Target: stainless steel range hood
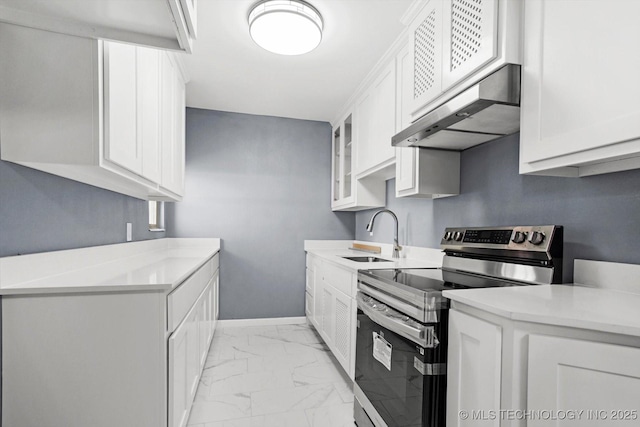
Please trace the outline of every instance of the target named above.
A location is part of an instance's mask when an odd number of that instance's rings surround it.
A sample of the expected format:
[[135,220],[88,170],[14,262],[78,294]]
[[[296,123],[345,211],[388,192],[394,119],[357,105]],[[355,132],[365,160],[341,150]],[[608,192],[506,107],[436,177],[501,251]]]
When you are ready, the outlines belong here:
[[392,145],[400,147],[415,147],[436,148],[450,150],[461,150],[517,132],[520,127],[520,65],[508,64],[493,73],[422,117],[406,129],[392,137]]

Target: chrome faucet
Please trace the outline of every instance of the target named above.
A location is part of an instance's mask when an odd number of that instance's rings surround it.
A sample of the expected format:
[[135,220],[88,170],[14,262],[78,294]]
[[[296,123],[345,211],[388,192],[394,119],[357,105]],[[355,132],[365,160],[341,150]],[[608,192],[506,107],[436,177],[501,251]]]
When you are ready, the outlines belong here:
[[394,236],[393,253],[393,258],[398,259],[402,248],[399,244],[398,239],[398,220],[396,215],[390,210],[386,209],[382,209],[374,213],[366,227],[366,230],[371,233],[372,233],[375,218],[380,214],[385,212],[390,214],[393,218],[395,222]]

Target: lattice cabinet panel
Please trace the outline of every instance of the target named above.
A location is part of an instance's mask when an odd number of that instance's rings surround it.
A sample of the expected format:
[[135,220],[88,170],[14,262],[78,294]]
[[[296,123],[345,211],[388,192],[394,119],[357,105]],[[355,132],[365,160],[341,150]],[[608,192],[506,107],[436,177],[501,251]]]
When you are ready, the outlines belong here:
[[411,98],[412,110],[435,98],[441,93],[442,57],[442,14],[443,2],[438,0],[432,0],[412,23],[409,32],[411,39],[411,64],[413,64],[412,76],[413,82],[413,92]]
[[442,85],[443,91],[454,85],[492,60],[497,57],[497,22],[498,0],[452,0],[444,2],[443,17],[443,58]]

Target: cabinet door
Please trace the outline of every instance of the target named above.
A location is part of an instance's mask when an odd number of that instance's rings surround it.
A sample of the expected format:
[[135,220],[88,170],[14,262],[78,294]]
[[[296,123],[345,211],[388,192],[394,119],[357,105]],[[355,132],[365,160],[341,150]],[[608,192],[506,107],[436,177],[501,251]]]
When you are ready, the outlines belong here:
[[322,280],[322,271],[316,268],[315,273],[316,280],[315,281],[315,288],[313,314],[311,319],[314,326],[318,332],[322,335],[322,329],[323,307],[324,297],[323,299],[324,292],[323,290],[324,286]]
[[176,100],[175,108],[176,128],[175,142],[173,146],[173,160],[172,191],[180,195],[184,193],[185,156],[186,128],[186,113],[185,84],[178,72],[175,82]]
[[[561,156],[593,149],[599,149],[587,160],[594,161],[620,155],[636,154],[639,150],[640,126],[640,78],[640,55],[636,54],[640,41],[640,27],[637,22],[640,11],[640,1],[620,1],[604,4],[600,2],[581,2],[578,14],[573,0],[525,1],[524,37],[527,42],[524,47],[524,64],[522,72],[522,92],[520,144],[521,162],[525,164],[548,159],[558,160],[558,166],[572,165],[571,161],[563,162]],[[533,165],[534,170],[545,169]],[[627,141],[636,140],[634,146]]]
[[179,195],[182,194],[184,171],[184,99],[184,84],[179,77],[179,73],[169,55],[165,53],[162,57],[161,79],[162,79],[161,101],[162,116],[161,137],[162,154],[161,161],[161,186]]
[[219,273],[217,270],[211,280],[211,289],[209,295],[209,299],[210,311],[208,320],[210,325],[209,334],[209,340],[210,342],[214,334],[217,323],[219,306],[218,308],[219,278]]
[[334,327],[335,317],[334,291],[331,287],[324,284],[320,296],[322,300],[321,325],[321,329],[320,334],[327,344],[331,347],[333,346],[335,335],[335,331]]
[[188,416],[189,394],[187,371],[188,349],[188,341],[187,324],[183,323],[168,339],[168,354],[169,376],[168,380],[169,422],[169,427],[181,427],[186,425]]
[[[410,49],[408,44],[400,51],[396,57],[396,72],[397,78],[396,101],[396,132],[403,130],[411,124],[411,111],[413,87],[413,79]],[[395,147],[396,167],[396,198],[403,190],[410,190],[414,189],[416,185],[415,148],[407,148]]]
[[197,389],[200,370],[200,348],[199,325],[200,307],[195,307],[185,320],[188,337],[187,338],[187,358],[186,365],[188,396],[187,402],[189,409],[194,398]]
[[409,26],[410,45],[411,83],[407,88],[406,96],[411,106],[411,115],[441,94],[442,88],[442,26],[443,0],[431,0],[416,17]]
[[470,75],[489,62],[497,57],[497,46],[498,24],[497,16],[498,8],[498,0],[453,0],[443,2],[443,37],[442,90],[445,91]]
[[356,101],[354,114],[355,130],[358,147],[356,151],[355,168],[356,175],[366,170],[370,161],[370,151],[366,148],[372,143],[373,133],[373,126],[375,102],[373,91],[369,90]]
[[[527,409],[531,411],[544,410],[556,415],[559,411],[584,410],[583,415],[572,424],[566,420],[567,425],[574,425],[599,427],[603,426],[638,425],[640,414],[640,348],[622,346],[565,338],[535,335],[530,335],[529,340],[529,355]],[[532,427],[549,425],[549,420],[531,419],[527,425]]]
[[341,127],[339,126],[333,130],[332,155],[332,206],[339,205],[342,198],[341,186],[342,178],[342,161],[341,136],[340,138],[341,131]]
[[199,346],[199,369],[201,369],[205,364],[209,348],[209,340],[211,327],[210,318],[211,286],[211,281],[203,293],[198,303],[199,307],[198,322]]
[[396,150],[396,198],[405,191],[410,190],[414,190],[416,187],[416,148],[408,148],[398,147]]
[[359,174],[395,158],[395,150],[391,143],[391,137],[395,134],[396,128],[396,78],[395,61],[392,61],[382,72],[369,89],[358,101],[356,105],[357,113],[356,119],[358,148],[357,149],[356,174]]
[[138,174],[142,173],[142,146],[138,143],[137,132],[137,82],[136,47],[132,45],[104,42],[104,104],[105,125],[104,158],[120,166]]
[[220,296],[219,298],[220,292],[219,294],[220,281],[219,270],[214,274],[213,293],[212,297],[213,311],[213,321],[214,319],[213,326],[212,335],[214,334],[217,324],[219,316],[219,306]]
[[141,47],[136,47],[137,72],[137,103],[138,137],[142,150],[142,168],[141,172],[144,177],[156,183],[160,182],[160,90],[160,54],[158,50]]
[[353,175],[354,154],[353,145],[352,118],[352,114],[348,114],[333,131],[332,160],[332,207],[336,208],[353,202],[354,198],[354,191],[355,183]]
[[311,320],[313,316],[314,304],[315,288],[314,275],[314,271],[310,269],[306,269],[306,281],[305,304],[305,312],[308,319]]
[[180,0],[180,4],[189,33],[191,39],[197,39],[197,0]]
[[501,327],[483,320],[461,313],[455,310],[450,310],[449,317],[449,339],[447,373],[448,378],[447,391],[447,426],[467,426],[471,427],[484,426],[500,426],[500,416],[492,420],[478,420],[471,416],[467,419],[462,419],[459,415],[460,411],[467,411],[470,415],[474,411],[488,413],[494,410],[496,414],[500,411],[501,377],[501,352],[502,334]]
[[350,375],[352,368],[351,364],[352,354],[352,329],[354,326],[351,321],[354,301],[351,298],[338,291],[333,291],[333,312],[332,327],[335,328],[334,334],[333,353],[344,369],[346,373]]

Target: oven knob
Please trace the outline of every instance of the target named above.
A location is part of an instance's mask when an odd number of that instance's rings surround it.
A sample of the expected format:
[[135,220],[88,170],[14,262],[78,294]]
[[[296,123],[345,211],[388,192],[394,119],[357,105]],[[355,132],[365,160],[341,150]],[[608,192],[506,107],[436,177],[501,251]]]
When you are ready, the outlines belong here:
[[451,240],[452,236],[452,233],[448,231],[446,232],[445,233],[443,239],[447,241]]
[[532,232],[528,239],[528,241],[534,245],[539,245],[543,242],[545,238],[545,234],[542,232],[541,232],[536,231]]
[[527,237],[527,232],[516,231],[512,239],[513,242],[519,244],[525,242],[525,241]]
[[457,241],[461,241],[463,236],[463,232],[457,231],[456,233],[455,231],[453,238]]

